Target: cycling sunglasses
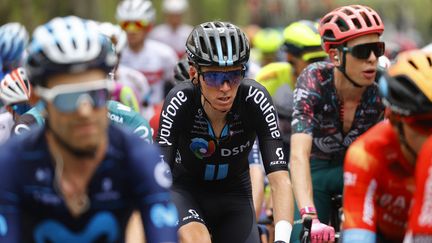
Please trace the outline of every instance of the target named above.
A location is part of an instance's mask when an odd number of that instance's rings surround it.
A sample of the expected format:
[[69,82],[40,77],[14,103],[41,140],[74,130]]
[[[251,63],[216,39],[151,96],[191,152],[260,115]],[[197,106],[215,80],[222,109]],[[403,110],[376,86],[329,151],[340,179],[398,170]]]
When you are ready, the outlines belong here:
[[79,107],[84,101],[89,103],[95,108],[100,108],[106,105],[114,86],[113,82],[105,79],[103,80],[91,81],[91,82],[75,84],[68,84],[58,85],[50,89],[41,87],[39,86],[35,88],[37,94],[43,99],[50,102],[55,106],[57,110],[63,113],[71,113],[76,112]]
[[149,27],[150,26],[149,23],[148,23],[144,21],[123,21],[119,23],[119,24],[124,31],[129,32],[137,32],[145,29]]
[[413,129],[422,134],[427,135],[431,135],[432,133],[432,114],[427,114],[425,115],[419,115],[404,117],[401,118],[401,120]]
[[21,115],[25,113],[33,107],[31,106],[27,103],[19,103],[17,104],[11,105],[10,107],[13,111],[19,115]]
[[224,82],[228,81],[230,85],[238,85],[243,79],[245,70],[243,69],[241,70],[235,70],[226,72],[218,71],[199,72],[200,75],[202,75],[205,82],[208,86],[215,87],[220,87]]
[[383,42],[374,42],[372,43],[361,44],[351,47],[342,47],[342,51],[351,53],[351,55],[359,59],[368,59],[372,51],[374,53],[375,57],[379,57],[383,55],[385,51],[385,43]]

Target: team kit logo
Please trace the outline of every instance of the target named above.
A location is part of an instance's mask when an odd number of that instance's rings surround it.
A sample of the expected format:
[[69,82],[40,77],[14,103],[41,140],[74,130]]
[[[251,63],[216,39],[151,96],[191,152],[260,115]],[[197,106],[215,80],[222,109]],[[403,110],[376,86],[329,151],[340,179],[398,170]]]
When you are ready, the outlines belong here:
[[215,151],[215,147],[216,149],[215,143],[213,140],[207,141],[205,139],[201,138],[193,138],[192,141],[191,145],[190,143],[190,148],[194,154],[198,159],[202,159],[208,157],[210,157]]

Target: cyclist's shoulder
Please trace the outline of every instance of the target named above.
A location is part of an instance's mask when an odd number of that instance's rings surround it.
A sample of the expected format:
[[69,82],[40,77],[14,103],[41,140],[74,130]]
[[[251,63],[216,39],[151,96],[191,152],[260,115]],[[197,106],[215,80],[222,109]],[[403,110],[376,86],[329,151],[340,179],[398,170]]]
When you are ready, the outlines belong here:
[[266,65],[260,69],[261,70],[257,73],[256,80],[258,81],[268,79],[276,78],[280,78],[281,76],[279,75],[283,74],[281,75],[289,74],[292,70],[292,66],[290,63],[284,62],[275,62]]
[[34,160],[43,149],[47,145],[43,135],[45,130],[41,127],[29,131],[21,136],[14,136],[4,143],[0,149],[0,162],[5,160],[9,163],[20,160],[20,158],[25,158]]
[[178,58],[177,55],[173,49],[173,48],[166,44],[162,42],[152,39],[148,39],[146,40],[145,49],[148,51],[150,51],[155,54],[154,55],[155,59],[157,56],[161,57],[174,58],[173,61],[177,61]]
[[334,66],[331,62],[327,61],[319,61],[321,62],[316,62],[308,65],[302,72],[298,78],[298,82],[300,83],[305,82],[311,82],[318,83],[322,85],[329,84],[333,81],[334,77],[334,73],[333,71],[335,67]]
[[396,134],[391,124],[387,119],[377,124],[360,136],[352,143],[347,152],[346,159],[345,158],[346,164],[365,164],[363,165],[374,163],[378,166],[379,165],[383,165],[394,160],[399,158],[400,150],[399,145]]
[[186,101],[190,102],[194,99],[191,99],[196,95],[199,90],[198,86],[195,85],[191,82],[182,82],[180,83],[175,85],[170,91],[166,97],[165,101],[169,101],[171,99],[175,98],[179,99],[183,102],[187,102]]
[[144,155],[155,153],[160,154],[158,148],[152,144],[146,142],[142,139],[137,136],[118,126],[110,125],[108,129],[109,143],[109,148],[107,157],[113,156],[114,157],[126,157],[130,158],[132,155],[137,156],[142,155],[142,158],[147,157]]
[[289,84],[292,88],[293,84],[293,69],[291,64],[284,62],[276,62],[268,64],[260,69],[256,76],[256,80],[262,84],[268,89],[275,89],[269,91],[272,95],[280,85],[285,84]]

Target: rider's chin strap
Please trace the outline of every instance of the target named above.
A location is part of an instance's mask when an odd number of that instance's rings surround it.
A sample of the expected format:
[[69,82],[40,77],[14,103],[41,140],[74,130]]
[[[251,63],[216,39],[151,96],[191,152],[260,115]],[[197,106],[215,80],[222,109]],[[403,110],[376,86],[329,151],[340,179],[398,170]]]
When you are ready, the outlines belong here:
[[414,157],[415,159],[417,156],[417,152],[410,146],[406,140],[406,138],[404,130],[402,124],[402,122],[398,122],[397,127],[399,133],[399,137],[401,144],[407,148],[408,152],[412,154]]
[[[360,85],[348,76],[346,72],[346,50],[345,52],[342,48],[342,61],[341,65],[337,66],[337,68],[352,85],[357,88],[362,88],[367,86],[364,86]],[[346,43],[342,46],[345,47],[346,47]]]

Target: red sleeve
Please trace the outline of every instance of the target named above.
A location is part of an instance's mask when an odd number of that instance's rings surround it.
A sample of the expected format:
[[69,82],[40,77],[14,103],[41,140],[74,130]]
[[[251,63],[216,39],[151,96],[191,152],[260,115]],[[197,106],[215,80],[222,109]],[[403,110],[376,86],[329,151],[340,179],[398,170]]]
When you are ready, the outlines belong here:
[[379,160],[372,154],[366,148],[364,140],[360,138],[352,144],[348,150],[345,158],[344,167],[344,197],[343,201],[344,209],[344,215],[345,219],[343,227],[345,229],[350,229],[354,228],[359,229],[365,229],[376,233],[376,223],[377,215],[375,203],[377,195],[378,181]]
[[432,235],[432,137],[430,137],[423,146],[418,156],[417,161],[415,176],[416,184],[416,188],[414,196],[414,202],[413,206],[411,210],[408,228],[412,232],[414,236],[417,234],[428,235]]

